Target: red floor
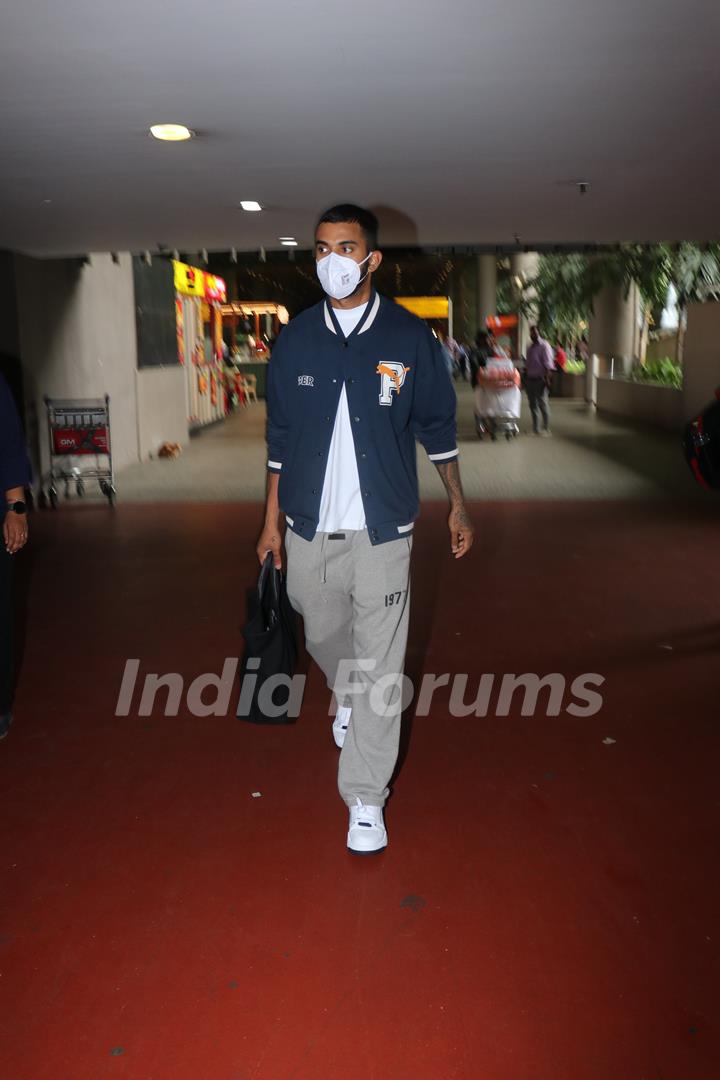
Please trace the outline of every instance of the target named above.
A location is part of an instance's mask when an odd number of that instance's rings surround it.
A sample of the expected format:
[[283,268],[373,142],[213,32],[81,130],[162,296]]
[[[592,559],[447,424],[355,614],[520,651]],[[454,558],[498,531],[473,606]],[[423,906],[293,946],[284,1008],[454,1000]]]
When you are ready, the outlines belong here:
[[475,508],[481,534],[472,558],[456,565],[446,556],[442,507],[427,507],[416,534],[413,627],[408,670],[471,674],[524,672],[605,675],[604,706],[597,716],[451,718],[442,694],[430,716],[406,725],[404,761],[387,813],[391,847],[377,859],[353,859],[344,849],[346,816],[335,790],[336,761],[321,680],[312,672],[301,722],[291,728],[259,728],[228,718],[113,716],[125,658],[140,658],[142,672],[219,673],[224,657],[238,655],[243,589],[255,573],[251,549],[259,514],[255,506],[78,508],[35,517],[25,604],[27,627],[14,728],[1,747],[0,1070],[3,1080],[131,1078],[135,1080],[447,1080],[690,1080],[720,1076],[718,700],[720,517],[713,506],[503,503]]

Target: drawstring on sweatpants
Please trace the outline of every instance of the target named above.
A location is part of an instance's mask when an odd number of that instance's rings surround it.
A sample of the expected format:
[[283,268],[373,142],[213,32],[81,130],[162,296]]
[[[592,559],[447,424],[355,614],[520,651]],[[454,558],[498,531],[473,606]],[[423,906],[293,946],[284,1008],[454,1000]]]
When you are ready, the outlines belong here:
[[320,571],[320,583],[325,584],[327,580],[327,550],[328,534],[324,531],[321,535],[321,548]]

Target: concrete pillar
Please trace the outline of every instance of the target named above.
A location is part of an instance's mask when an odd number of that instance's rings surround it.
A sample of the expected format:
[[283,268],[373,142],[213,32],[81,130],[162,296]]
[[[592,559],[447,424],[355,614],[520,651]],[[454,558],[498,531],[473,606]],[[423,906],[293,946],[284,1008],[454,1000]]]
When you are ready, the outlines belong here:
[[495,254],[484,254],[477,257],[477,319],[478,329],[485,328],[487,316],[496,314],[497,302],[497,260]]
[[[539,253],[531,252],[526,253],[516,253],[511,256],[511,277],[519,295],[524,292],[526,298],[532,297],[532,293],[528,294],[525,290],[527,283],[537,276],[539,261]],[[527,315],[519,314],[518,337],[519,354],[525,357],[527,348],[530,342],[529,330],[536,317],[534,313]]]
[[626,298],[622,285],[607,286],[594,297],[589,329],[589,351],[602,359],[600,373],[603,374],[603,360],[608,373],[612,370],[615,376],[621,376],[628,372],[637,354],[637,325],[638,295],[636,286],[632,284]]
[[469,343],[474,342],[477,331],[477,308],[475,260],[465,260],[458,258],[455,263],[449,283],[449,292],[453,305],[454,336],[457,341]]
[[110,398],[113,457],[116,469],[139,460],[136,307],[131,255],[122,253],[117,264],[108,253],[93,253],[84,267],[77,260],[59,259],[39,260],[24,256],[15,257],[20,345],[26,393],[25,398],[30,452],[37,478],[48,472],[49,462],[43,395],[61,398],[98,398],[108,393]]

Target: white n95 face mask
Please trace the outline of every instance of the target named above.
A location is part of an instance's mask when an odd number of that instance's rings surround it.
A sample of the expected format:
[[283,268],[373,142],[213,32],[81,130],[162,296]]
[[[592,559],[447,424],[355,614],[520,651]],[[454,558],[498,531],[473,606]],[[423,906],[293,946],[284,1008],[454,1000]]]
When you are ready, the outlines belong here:
[[316,261],[316,269],[318,278],[326,294],[335,299],[340,300],[344,299],[351,295],[368,274],[361,275],[360,267],[372,256],[372,251],[366,258],[359,263],[349,257],[333,253]]

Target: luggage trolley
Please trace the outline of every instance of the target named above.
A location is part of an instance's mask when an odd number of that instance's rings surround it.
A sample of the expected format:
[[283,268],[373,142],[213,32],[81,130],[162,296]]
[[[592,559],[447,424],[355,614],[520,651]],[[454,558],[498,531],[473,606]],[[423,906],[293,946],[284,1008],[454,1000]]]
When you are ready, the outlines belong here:
[[478,371],[475,393],[475,417],[476,431],[480,439],[488,432],[494,442],[501,433],[508,441],[518,436],[521,406],[520,374],[512,359],[495,359],[488,359],[486,366]]
[[[70,497],[70,487],[74,484],[77,495],[81,497],[85,494],[85,480],[97,479],[101,493],[107,498],[110,506],[114,506],[116,494],[112,457],[110,431],[109,394],[100,399],[82,399],[70,400],[45,398],[47,413],[50,460],[50,472],[47,493],[41,489],[39,497],[40,507],[49,505],[56,510],[58,503],[58,481],[65,481],[65,498]],[[79,460],[94,456],[94,462],[80,468]],[[78,459],[78,465],[72,465],[72,458]],[[108,460],[105,466],[101,463],[102,457]]]

